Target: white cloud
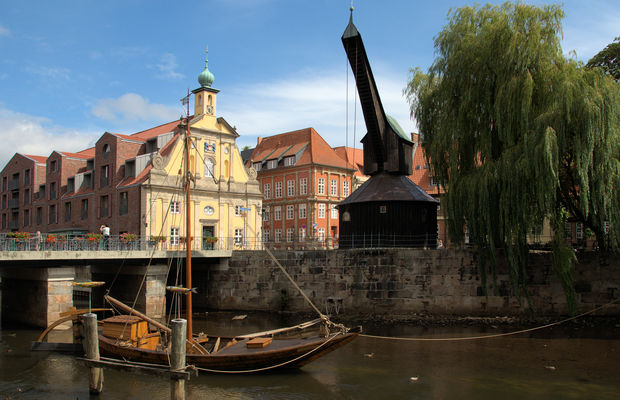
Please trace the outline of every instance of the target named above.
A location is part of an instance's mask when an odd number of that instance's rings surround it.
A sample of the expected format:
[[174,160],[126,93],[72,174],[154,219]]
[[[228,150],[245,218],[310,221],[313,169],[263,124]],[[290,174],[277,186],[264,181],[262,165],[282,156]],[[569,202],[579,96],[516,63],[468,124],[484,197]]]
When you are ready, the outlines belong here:
[[48,119],[12,111],[0,106],[0,132],[2,132],[2,146],[0,146],[0,164],[2,169],[15,153],[30,154],[47,156],[54,150],[74,152],[82,150],[92,146],[101,134],[101,132],[82,132],[72,129],[52,125]]
[[180,114],[175,108],[160,104],[151,104],[148,100],[137,94],[133,93],[128,93],[116,98],[107,98],[98,100],[91,110],[92,114],[104,120],[119,122],[137,121],[138,120],[167,122],[178,118]]
[[[255,85],[246,85],[222,92],[218,101],[218,114],[224,117],[231,125],[236,125],[241,136],[239,146],[248,145],[254,147],[257,136],[268,136],[309,127],[313,127],[332,146],[348,145],[354,147],[353,137],[355,129],[355,146],[361,148],[359,141],[367,131],[356,90],[354,78],[349,77],[348,122],[348,142],[347,135],[346,76],[341,72],[315,73],[303,75]],[[415,131],[415,126],[409,116],[409,107],[401,92],[406,84],[407,74],[401,77],[388,73],[375,73],[375,78],[385,111],[396,119],[406,132]],[[357,108],[357,121],[354,125],[354,95]]]
[[0,25],[0,36],[8,36],[10,34],[10,30],[2,25]]
[[176,72],[177,64],[175,55],[168,53],[164,53],[158,63],[154,66],[159,72],[157,77],[168,79],[172,79],[174,80],[184,78],[183,74]]

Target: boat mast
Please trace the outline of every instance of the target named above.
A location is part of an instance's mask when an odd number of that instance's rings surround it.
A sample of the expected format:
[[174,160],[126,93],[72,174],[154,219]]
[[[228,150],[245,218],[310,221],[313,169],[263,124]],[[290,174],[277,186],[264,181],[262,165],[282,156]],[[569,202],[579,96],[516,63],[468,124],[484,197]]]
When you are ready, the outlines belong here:
[[[191,176],[189,165],[190,161],[190,149],[191,145],[190,134],[190,125],[189,102],[187,104],[187,112],[185,146],[185,175],[186,205],[185,209],[186,217],[186,230],[185,234],[186,244],[186,288],[192,288],[191,252],[191,242],[192,244],[191,231],[190,188]],[[186,296],[186,308],[187,330],[187,336],[189,341],[192,342],[192,294],[190,290]]]

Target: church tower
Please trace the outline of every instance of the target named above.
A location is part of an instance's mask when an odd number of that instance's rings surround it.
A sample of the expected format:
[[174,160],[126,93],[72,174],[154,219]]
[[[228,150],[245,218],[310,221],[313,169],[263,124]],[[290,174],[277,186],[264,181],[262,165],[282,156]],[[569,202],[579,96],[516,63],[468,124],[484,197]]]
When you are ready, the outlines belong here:
[[214,75],[208,70],[208,47],[206,51],[207,55],[205,62],[205,67],[198,77],[198,81],[201,86],[191,92],[195,94],[194,103],[194,117],[203,116],[209,116],[215,118],[216,114],[216,99],[218,90],[211,87],[214,81]]

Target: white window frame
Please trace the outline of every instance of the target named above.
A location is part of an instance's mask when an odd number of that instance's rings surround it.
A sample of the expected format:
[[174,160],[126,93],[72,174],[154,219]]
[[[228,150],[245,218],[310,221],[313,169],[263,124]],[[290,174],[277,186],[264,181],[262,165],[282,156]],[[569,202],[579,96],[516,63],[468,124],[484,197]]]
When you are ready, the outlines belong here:
[[318,178],[317,193],[317,194],[324,195],[325,193],[325,178]]
[[240,216],[242,215],[242,211],[241,210],[242,206],[238,205],[236,205],[235,208],[235,216]]
[[281,206],[275,206],[274,209],[274,221],[280,221],[281,219]]
[[270,183],[265,183],[264,186],[264,198],[266,199],[270,199],[271,197],[271,187]]
[[293,166],[295,163],[295,156],[289,156],[284,158],[284,166]]
[[170,213],[173,214],[179,214],[181,213],[180,206],[180,201],[171,201],[170,204]]
[[325,228],[318,228],[317,232],[318,236],[317,236],[319,241],[324,241],[325,239]]
[[276,182],[275,183],[275,198],[282,198],[282,182],[280,181]]
[[262,163],[260,162],[254,162],[253,165],[254,169],[258,172],[261,170]]
[[300,219],[304,219],[307,218],[307,211],[306,204],[299,204],[299,211],[298,209],[299,217]]
[[273,169],[277,168],[277,159],[272,159],[274,160],[268,160],[267,163],[267,169]]
[[294,197],[295,195],[295,180],[292,179],[287,181],[287,197]]
[[171,227],[170,230],[170,245],[174,246],[178,246],[180,243],[180,233],[179,235],[180,229],[177,227]]
[[263,232],[263,242],[269,242],[270,236],[270,230],[268,229],[264,229]]
[[299,194],[302,195],[306,195],[307,193],[307,178],[300,178],[299,181]]
[[287,228],[286,233],[286,241],[288,242],[292,242],[294,237],[294,228]]
[[235,228],[234,233],[234,244],[238,246],[242,246],[244,237],[243,230],[242,228]]
[[336,206],[337,205],[332,205],[331,208],[331,219],[338,219],[338,210]]
[[306,237],[306,228],[299,228],[299,241],[304,241]]
[[293,220],[294,218],[295,213],[294,210],[294,205],[287,205],[286,208],[286,219],[289,220]]
[[325,205],[324,203],[320,203],[318,204],[317,217],[320,219],[325,219]]
[[343,197],[348,197],[350,193],[349,190],[349,181],[343,181]]
[[333,196],[337,196],[338,188],[337,180],[333,179],[332,179],[330,183],[330,195]]
[[275,242],[279,242],[281,241],[282,231],[281,229],[275,229],[275,233],[274,240]]

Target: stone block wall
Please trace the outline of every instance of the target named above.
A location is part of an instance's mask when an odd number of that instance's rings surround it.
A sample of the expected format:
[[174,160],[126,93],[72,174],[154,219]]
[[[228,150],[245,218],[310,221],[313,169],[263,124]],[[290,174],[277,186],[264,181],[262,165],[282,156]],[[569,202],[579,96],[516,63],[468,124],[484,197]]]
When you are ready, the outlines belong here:
[[[489,275],[488,297],[483,288],[479,264],[472,250],[379,249],[367,250],[348,250],[278,251],[273,254],[317,307],[322,311],[337,309],[348,314],[397,314],[428,313],[436,315],[475,316],[498,316],[530,314],[524,294],[519,301],[511,284],[509,271],[505,261],[500,258],[495,287]],[[303,298],[264,251],[235,251],[227,268],[214,268],[209,271],[207,304],[209,308],[231,310],[271,310],[312,311]],[[593,253],[579,253],[575,273],[575,279],[579,311],[587,311],[618,298],[620,294],[620,261]],[[530,255],[528,294],[536,314],[554,316],[567,314],[567,304],[563,289],[552,268],[550,253],[539,253]],[[620,315],[620,303],[601,309],[598,314]]]

